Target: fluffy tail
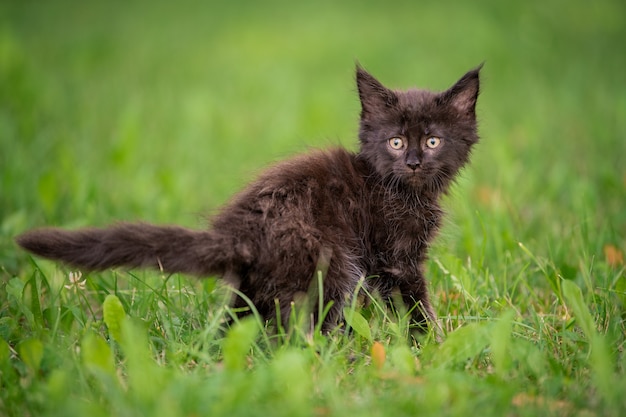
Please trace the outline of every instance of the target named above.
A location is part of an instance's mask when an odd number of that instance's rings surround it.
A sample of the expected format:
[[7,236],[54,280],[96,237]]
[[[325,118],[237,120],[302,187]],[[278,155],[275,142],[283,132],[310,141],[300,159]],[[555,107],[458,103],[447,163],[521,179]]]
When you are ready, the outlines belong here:
[[168,272],[178,272],[201,276],[223,273],[229,260],[224,258],[226,254],[223,242],[219,242],[209,231],[197,231],[173,226],[163,227],[142,223],[123,223],[107,228],[89,228],[70,231],[53,228],[31,230],[17,237],[16,241],[20,246],[36,255],[54,260],[58,260],[72,266],[87,270],[102,270],[118,266],[155,268]]

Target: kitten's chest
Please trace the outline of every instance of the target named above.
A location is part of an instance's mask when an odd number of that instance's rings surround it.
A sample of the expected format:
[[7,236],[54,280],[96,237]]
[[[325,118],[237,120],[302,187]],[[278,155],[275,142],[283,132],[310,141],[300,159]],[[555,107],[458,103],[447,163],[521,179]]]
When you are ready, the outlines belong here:
[[398,203],[392,204],[387,202],[378,206],[374,216],[376,223],[372,236],[372,248],[376,253],[376,258],[411,257],[418,259],[424,258],[429,244],[436,234],[440,226],[442,214],[441,210],[437,204],[402,204]]

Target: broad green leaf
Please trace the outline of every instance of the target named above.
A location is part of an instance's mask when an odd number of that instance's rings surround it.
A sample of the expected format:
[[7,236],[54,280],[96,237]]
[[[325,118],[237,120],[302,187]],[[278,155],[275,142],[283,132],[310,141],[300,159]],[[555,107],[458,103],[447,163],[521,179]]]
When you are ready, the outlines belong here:
[[393,347],[389,351],[390,361],[395,369],[400,373],[406,375],[411,375],[415,372],[416,368],[416,363],[415,358],[409,347],[405,345],[398,345]]
[[444,342],[435,353],[433,364],[441,366],[450,365],[473,358],[482,352],[489,343],[488,335],[486,329],[486,323],[472,323],[449,334]]
[[222,349],[224,365],[227,370],[243,370],[246,365],[246,360],[248,352],[258,333],[259,329],[255,320],[251,317],[240,321],[233,326],[228,333],[222,344]]
[[141,402],[148,403],[156,401],[163,392],[163,388],[167,381],[167,369],[161,367],[155,362],[153,354],[146,329],[140,321],[127,317],[121,320],[121,331],[122,335],[120,343],[125,359],[126,371],[128,387],[134,394],[133,395]]
[[360,313],[351,308],[347,307],[343,310],[345,320],[347,323],[356,333],[370,341],[372,340],[371,330],[367,321]]
[[313,384],[311,372],[307,359],[307,352],[299,349],[287,349],[278,353],[270,365],[269,369],[274,385],[279,391],[282,403],[289,408],[282,413],[285,415],[297,415],[299,410],[309,399]]
[[614,406],[618,404],[623,395],[622,389],[613,383],[620,378],[614,372],[614,358],[605,340],[607,339],[598,334],[592,339],[591,348],[591,356],[590,360],[592,368],[594,372],[594,380],[600,394],[604,396],[608,403]]
[[7,293],[14,301],[18,303],[22,301],[23,293],[25,285],[21,279],[17,278],[11,278],[8,282],[5,288]]
[[561,284],[562,289],[565,300],[568,307],[571,308],[578,323],[585,335],[591,341],[597,333],[595,326],[595,323],[584,301],[581,289],[573,281],[564,280]]
[[43,343],[37,339],[31,338],[23,341],[18,345],[17,350],[19,354],[23,361],[31,371],[35,372],[39,371],[41,363],[43,357],[44,349]]
[[68,393],[68,386],[70,386],[72,382],[72,378],[67,369],[53,369],[47,379],[46,386],[46,392],[47,396],[46,400],[58,404],[69,398]]
[[114,357],[109,345],[108,345],[104,339],[92,332],[88,332],[82,340],[81,349],[81,357],[84,365],[92,372],[103,372],[107,374],[115,374],[115,368]]
[[118,342],[122,340],[121,324],[126,315],[121,302],[118,297],[113,294],[109,294],[105,299],[103,306],[103,316],[111,337]]
[[503,314],[499,321],[495,322],[492,328],[491,335],[491,353],[496,372],[499,376],[504,377],[511,367],[511,354],[510,350],[511,342],[511,337],[514,314],[513,310],[510,310]]

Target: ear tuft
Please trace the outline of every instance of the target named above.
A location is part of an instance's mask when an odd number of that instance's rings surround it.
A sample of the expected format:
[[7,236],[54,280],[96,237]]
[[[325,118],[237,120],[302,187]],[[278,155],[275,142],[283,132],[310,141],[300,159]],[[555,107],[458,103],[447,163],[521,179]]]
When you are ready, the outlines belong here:
[[479,72],[483,65],[481,64],[480,66],[468,72],[449,89],[441,94],[441,98],[442,102],[449,104],[456,108],[460,113],[472,116],[475,116],[475,106],[478,98],[480,81],[479,80]]
[[376,112],[382,110],[387,107],[391,107],[397,103],[398,99],[394,92],[385,87],[375,78],[359,65],[357,63],[356,72],[356,81],[362,108],[362,117]]

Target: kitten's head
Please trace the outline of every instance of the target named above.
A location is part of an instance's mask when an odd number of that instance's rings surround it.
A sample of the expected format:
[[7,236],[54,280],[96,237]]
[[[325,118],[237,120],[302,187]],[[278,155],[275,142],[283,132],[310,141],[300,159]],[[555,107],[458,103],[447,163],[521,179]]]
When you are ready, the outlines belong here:
[[362,68],[357,66],[356,80],[362,107],[359,136],[361,144],[361,154],[386,181],[410,190],[427,190],[438,193],[444,192],[459,170],[468,160],[471,148],[478,140],[475,106],[479,91],[479,67],[468,72],[448,90],[438,93],[422,90],[395,91],[388,89]]

